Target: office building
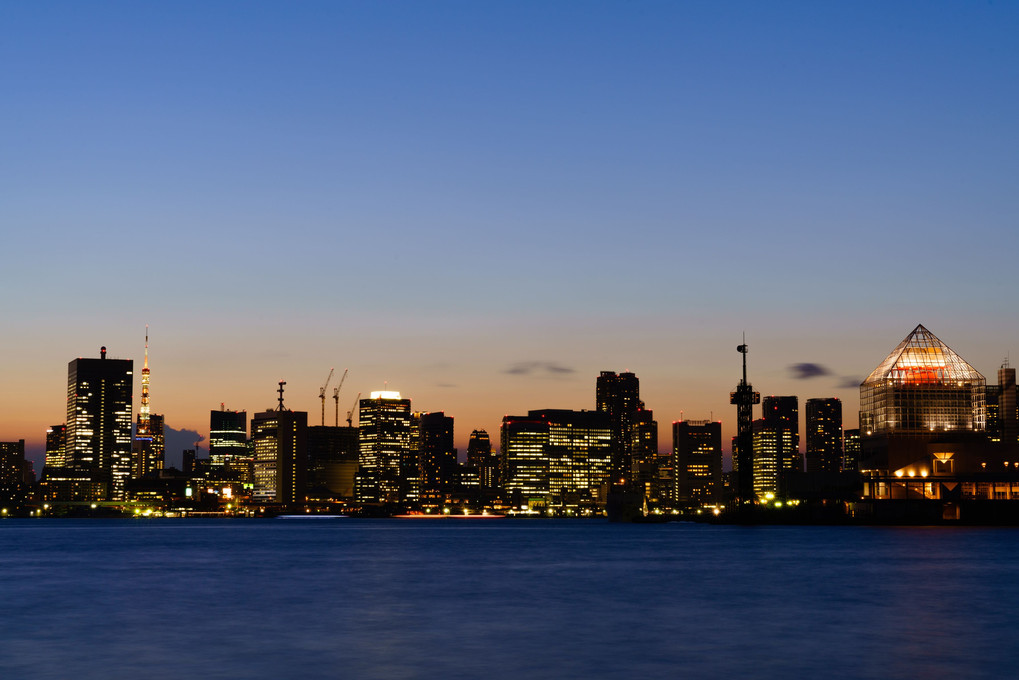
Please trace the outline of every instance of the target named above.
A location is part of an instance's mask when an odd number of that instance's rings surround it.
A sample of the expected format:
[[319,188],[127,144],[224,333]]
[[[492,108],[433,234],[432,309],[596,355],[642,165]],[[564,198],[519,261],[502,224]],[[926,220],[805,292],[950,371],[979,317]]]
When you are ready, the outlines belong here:
[[254,452],[254,479],[253,500],[280,506],[286,509],[297,509],[306,502],[307,451],[307,412],[293,411],[284,408],[282,395],[284,382],[280,382],[279,405],[277,409],[254,414],[251,421],[251,436]]
[[842,404],[838,398],[813,398],[806,401],[806,443],[805,468],[807,473],[837,473],[841,471],[843,458],[842,429]]
[[639,379],[631,372],[616,373],[611,371],[602,371],[596,381],[596,410],[607,414],[610,419],[612,434],[611,472],[610,476],[613,485],[628,487],[632,480],[634,438],[632,433],[634,414],[644,406],[639,397]]
[[599,411],[577,411],[557,409],[529,410],[528,419],[548,423],[548,435],[544,450],[548,468],[548,497],[551,504],[561,509],[584,508],[604,508],[612,479],[612,450],[615,424],[610,414]]
[[723,502],[721,423],[716,421],[679,421],[673,423],[673,472],[675,479],[674,499],[678,505],[699,508],[707,506],[717,506]]
[[501,428],[501,471],[504,500],[517,509],[535,509],[546,506],[549,493],[549,463],[546,453],[549,435],[549,424],[547,420],[525,416],[504,416]]
[[26,476],[27,463],[25,457],[25,441],[22,439],[17,441],[7,442],[0,442],[0,504],[13,506],[23,503],[27,492],[31,487],[26,481]]
[[630,423],[631,489],[643,493],[644,497],[658,504],[664,499],[660,499],[661,491],[658,485],[659,472],[658,427],[651,410],[640,408],[632,414]]
[[102,346],[99,359],[81,358],[69,362],[68,371],[66,441],[65,464],[87,473],[96,485],[93,490],[96,497],[89,500],[117,501],[126,500],[126,482],[131,472],[133,364],[131,360],[107,359],[106,348]]
[[428,500],[441,501],[445,495],[453,491],[458,465],[456,448],[454,446],[454,419],[441,412],[419,414],[418,422],[419,429],[417,450],[420,469],[420,496],[422,501]]
[[44,469],[52,469],[65,467],[66,425],[62,424],[52,426],[46,430],[45,456]]
[[416,490],[412,481],[418,474],[410,468],[416,453],[411,446],[411,400],[402,398],[399,392],[389,391],[379,391],[370,393],[370,398],[359,400],[359,463],[355,483],[355,493],[357,502],[375,504],[402,505],[414,497]]
[[492,447],[489,435],[486,430],[473,430],[470,436],[467,452],[467,463],[477,471],[480,488],[485,492],[491,492],[496,490],[500,487],[499,462],[499,457]]
[[354,499],[354,480],[357,468],[359,441],[358,428],[346,426],[310,426],[308,430],[308,485],[310,498]]
[[253,456],[248,441],[248,427],[246,411],[227,410],[222,403],[220,410],[210,410],[209,458],[212,469],[232,476],[242,483],[253,484]]
[[860,468],[861,441],[860,430],[858,429],[849,429],[844,431],[844,451],[842,465],[842,472],[858,472]]

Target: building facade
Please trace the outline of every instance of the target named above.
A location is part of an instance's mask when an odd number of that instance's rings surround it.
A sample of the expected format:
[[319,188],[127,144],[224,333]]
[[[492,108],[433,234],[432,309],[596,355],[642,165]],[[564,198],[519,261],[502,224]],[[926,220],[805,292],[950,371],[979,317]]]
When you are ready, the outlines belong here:
[[805,470],[809,473],[837,473],[841,471],[843,458],[842,427],[842,402],[837,398],[813,398],[806,401],[805,411],[806,443]]
[[69,361],[68,370],[65,466],[76,468],[88,474],[94,484],[90,493],[97,496],[89,500],[110,501],[126,501],[126,483],[131,473],[133,364],[131,360],[107,359],[106,348],[102,346],[99,359],[81,358]]

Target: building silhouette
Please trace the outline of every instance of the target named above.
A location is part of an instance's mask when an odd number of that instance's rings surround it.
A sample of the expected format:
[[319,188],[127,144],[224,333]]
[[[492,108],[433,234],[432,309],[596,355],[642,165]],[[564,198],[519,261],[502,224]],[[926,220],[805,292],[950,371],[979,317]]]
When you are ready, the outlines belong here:
[[34,479],[27,480],[28,463],[25,458],[25,440],[21,439],[17,441],[5,442],[0,442],[0,504],[15,506],[23,503]]
[[79,358],[69,362],[68,371],[65,466],[77,469],[76,477],[89,477],[93,486],[86,493],[88,500],[111,501],[126,500],[126,483],[131,473],[133,364],[131,360],[107,359],[106,348],[102,346],[99,358]]
[[358,428],[347,426],[310,426],[308,430],[308,480],[309,496],[315,498],[325,498],[354,499],[354,480],[357,468],[359,439]]
[[420,498],[421,502],[443,502],[444,498],[454,490],[458,468],[457,451],[454,445],[454,419],[440,412],[418,414],[418,453],[420,488]]
[[806,441],[805,470],[809,473],[837,473],[841,471],[843,458],[842,429],[842,402],[837,398],[814,398],[806,400],[805,413]]
[[745,342],[736,348],[742,355],[742,378],[735,391],[730,393],[730,403],[737,406],[737,433],[733,440],[733,474],[735,481],[734,500],[737,507],[755,502],[755,453],[754,444],[753,405],[760,403],[760,395],[747,380],[747,362],[748,346]]
[[675,478],[675,487],[674,498],[678,505],[694,507],[717,506],[723,501],[721,423],[716,421],[678,421],[673,423],[673,466]]
[[609,416],[612,432],[612,448],[610,477],[614,485],[628,487],[633,479],[634,436],[633,431],[635,413],[644,407],[639,398],[639,379],[631,372],[616,373],[611,371],[602,371],[596,381],[596,410]]
[[861,448],[861,437],[859,428],[849,429],[844,431],[844,448],[842,464],[842,472],[859,472]]
[[467,455],[467,463],[477,471],[481,491],[490,493],[499,489],[501,485],[499,471],[499,456],[493,449],[488,432],[483,430],[472,430],[468,444]]

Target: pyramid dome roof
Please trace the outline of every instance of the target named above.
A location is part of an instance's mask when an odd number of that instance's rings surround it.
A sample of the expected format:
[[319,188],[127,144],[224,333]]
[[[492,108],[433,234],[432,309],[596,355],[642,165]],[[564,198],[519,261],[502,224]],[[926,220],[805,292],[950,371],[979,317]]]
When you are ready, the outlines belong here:
[[890,380],[901,383],[924,384],[954,382],[984,381],[985,377],[920,323],[871,373],[864,381],[863,385]]

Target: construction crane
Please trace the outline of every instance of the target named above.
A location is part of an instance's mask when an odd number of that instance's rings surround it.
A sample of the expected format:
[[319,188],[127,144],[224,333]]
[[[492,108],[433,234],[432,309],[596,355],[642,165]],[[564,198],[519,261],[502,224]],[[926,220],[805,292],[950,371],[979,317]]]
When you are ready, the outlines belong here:
[[320,389],[320,393],[319,397],[321,401],[321,425],[324,426],[324,420],[326,392],[327,387],[329,383],[334,372],[334,368],[331,368],[329,374],[325,383]]
[[335,426],[339,427],[338,426],[338,415],[339,411],[338,404],[338,398],[340,390],[347,376],[349,369],[345,369],[338,386],[334,388],[333,397],[335,404]]
[[361,395],[360,391],[356,398],[351,410],[347,412],[346,421],[348,427],[352,427],[352,422],[353,416],[356,412],[358,408]]

